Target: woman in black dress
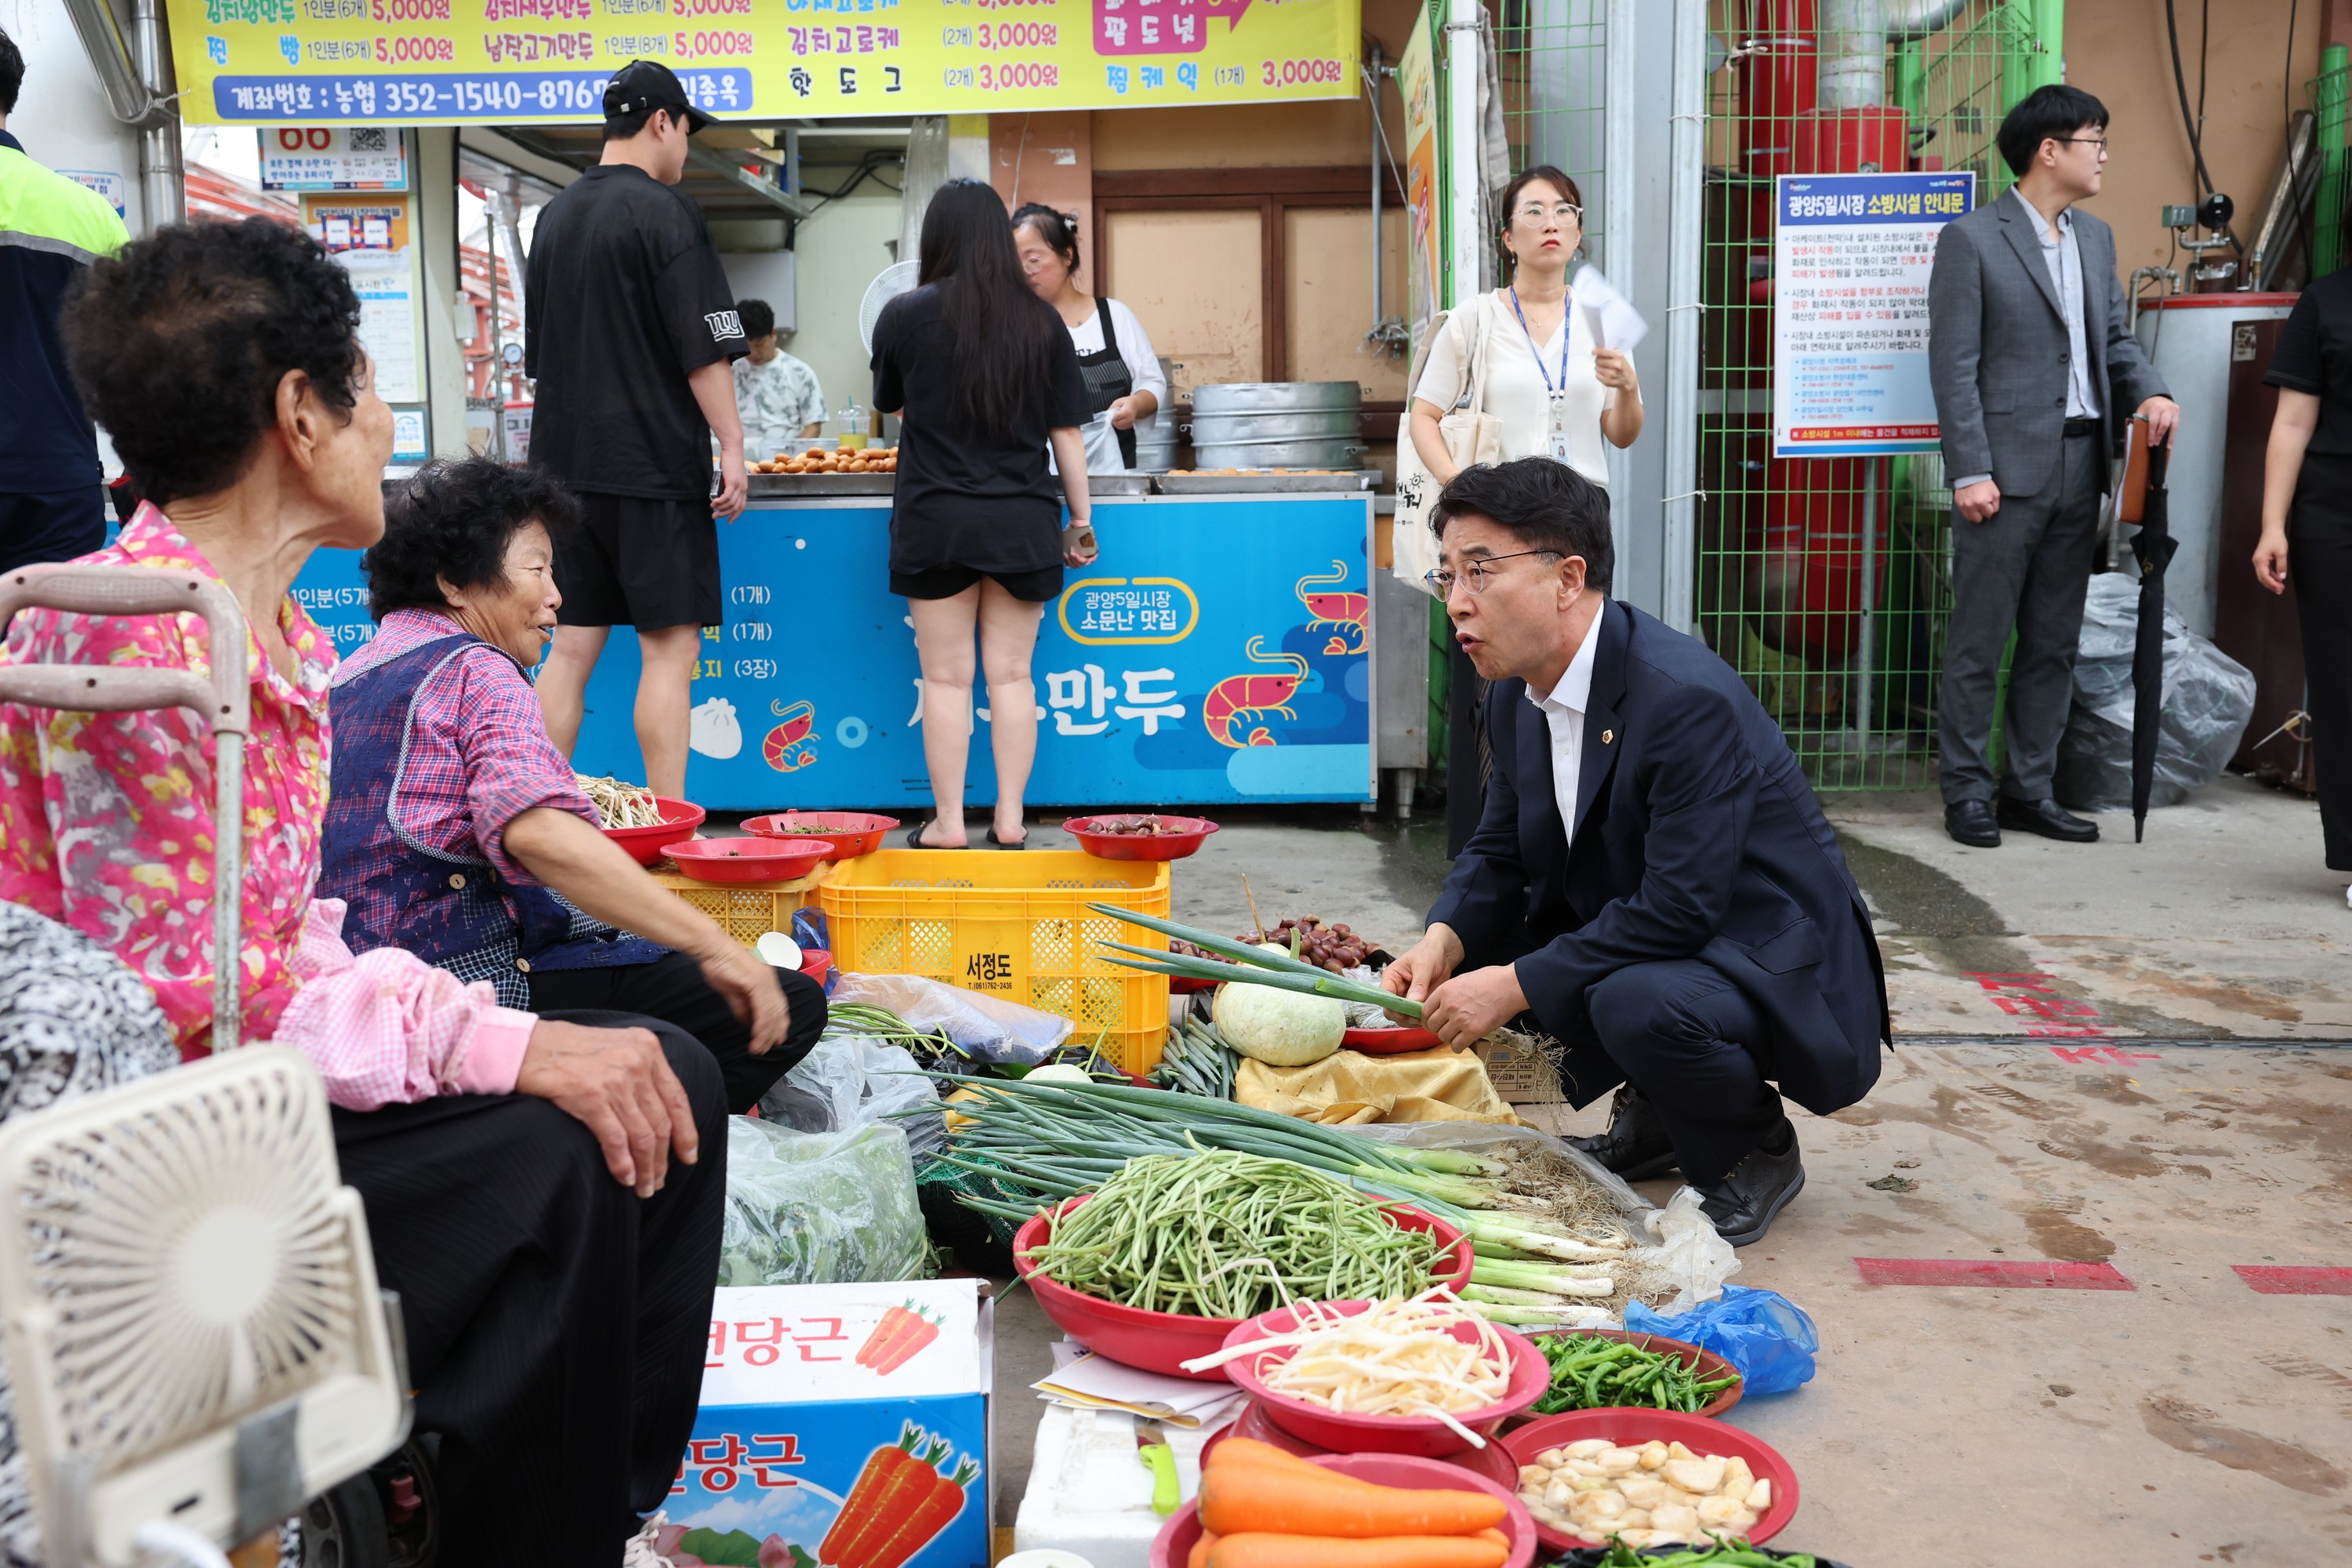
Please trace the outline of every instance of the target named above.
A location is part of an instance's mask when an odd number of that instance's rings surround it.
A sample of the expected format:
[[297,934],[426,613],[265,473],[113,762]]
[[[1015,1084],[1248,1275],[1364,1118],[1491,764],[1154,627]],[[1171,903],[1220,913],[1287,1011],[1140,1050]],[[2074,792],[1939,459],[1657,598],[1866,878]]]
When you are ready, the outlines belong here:
[[2266,456],[2261,536],[2252,562],[2260,583],[2274,594],[2284,593],[2292,573],[2301,632],[2326,868],[2352,872],[2352,270],[2339,270],[2306,287],[2281,331],[2265,383],[2281,389]]
[[[875,326],[875,406],[903,415],[891,527],[890,590],[909,599],[921,671],[921,724],[936,817],[908,833],[914,847],[966,848],[963,801],[976,668],[985,669],[997,786],[989,843],[1015,849],[1025,842],[1022,803],[1035,751],[1037,713],[1029,667],[1044,605],[1062,593],[1064,567],[1089,564],[1094,549],[1066,548],[1061,512],[1066,499],[1073,530],[1091,524],[1082,437],[1090,402],[1070,336],[1055,312],[1029,289],[1020,268],[1004,205],[986,183],[953,179],[931,197],[920,233],[919,287],[889,302]],[[1060,477],[1046,468],[1049,445]]]

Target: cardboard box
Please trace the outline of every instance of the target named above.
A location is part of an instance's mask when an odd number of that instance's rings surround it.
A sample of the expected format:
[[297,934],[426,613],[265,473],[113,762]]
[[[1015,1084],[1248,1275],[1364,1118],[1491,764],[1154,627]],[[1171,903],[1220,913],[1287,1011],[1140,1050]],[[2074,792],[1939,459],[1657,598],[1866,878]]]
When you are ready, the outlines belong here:
[[1522,1055],[1507,1046],[1486,1039],[1475,1047],[1498,1096],[1509,1104],[1564,1104],[1567,1099],[1550,1060],[1539,1052]]
[[992,1314],[974,1279],[719,1289],[715,1301],[700,1404],[691,1442],[665,1509],[669,1522],[656,1544],[675,1563],[761,1568],[989,1568],[993,1468],[988,1461]]

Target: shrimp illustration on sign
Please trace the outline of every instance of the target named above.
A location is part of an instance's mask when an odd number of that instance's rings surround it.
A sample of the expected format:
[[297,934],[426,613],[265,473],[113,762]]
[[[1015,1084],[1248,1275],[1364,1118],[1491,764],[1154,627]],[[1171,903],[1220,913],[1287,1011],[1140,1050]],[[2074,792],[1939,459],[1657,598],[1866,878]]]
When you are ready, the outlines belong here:
[[[1219,743],[1234,749],[1276,744],[1266,728],[1255,721],[1269,711],[1295,721],[1298,715],[1286,705],[1308,676],[1308,665],[1304,656],[1289,652],[1265,654],[1263,637],[1250,637],[1244,654],[1254,662],[1284,667],[1286,674],[1242,674],[1224,678],[1212,688],[1202,705],[1201,715],[1209,735]],[[1245,740],[1232,738],[1234,728],[1249,725]]]
[[1314,618],[1307,624],[1309,632],[1328,628],[1332,633],[1323,650],[1326,655],[1351,655],[1364,652],[1368,641],[1369,595],[1338,590],[1351,575],[1344,562],[1333,561],[1331,575],[1301,577],[1295,584],[1295,594]]
[[812,733],[816,721],[813,703],[804,700],[787,705],[772,700],[771,711],[782,721],[769,731],[762,741],[762,755],[770,766],[780,773],[793,773],[811,764],[816,760],[816,744]]

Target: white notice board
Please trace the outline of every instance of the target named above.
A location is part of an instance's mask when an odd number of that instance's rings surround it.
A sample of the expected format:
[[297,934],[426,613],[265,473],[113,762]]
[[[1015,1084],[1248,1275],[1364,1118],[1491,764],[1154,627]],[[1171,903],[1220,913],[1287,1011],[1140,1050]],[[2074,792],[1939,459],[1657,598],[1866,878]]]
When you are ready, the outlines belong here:
[[1779,175],[1775,189],[1773,450],[1775,458],[1901,453],[1935,450],[1940,431],[1928,376],[1928,286],[1937,237],[1943,225],[1970,211],[1974,200],[1972,173]]
[[412,234],[412,197],[400,192],[363,195],[304,195],[304,220],[313,237],[343,266],[360,300],[360,340],[374,363],[377,391],[387,403],[424,403],[421,292]]

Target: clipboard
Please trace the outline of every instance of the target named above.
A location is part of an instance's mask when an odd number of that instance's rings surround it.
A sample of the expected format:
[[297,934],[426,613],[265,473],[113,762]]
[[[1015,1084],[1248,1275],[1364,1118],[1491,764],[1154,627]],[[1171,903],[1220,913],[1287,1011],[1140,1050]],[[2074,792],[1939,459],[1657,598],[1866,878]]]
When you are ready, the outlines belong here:
[[2115,514],[2116,521],[2137,525],[2143,521],[2150,474],[2151,454],[2148,420],[2145,415],[2135,414],[2127,423],[2126,449],[2123,472],[2116,497]]

